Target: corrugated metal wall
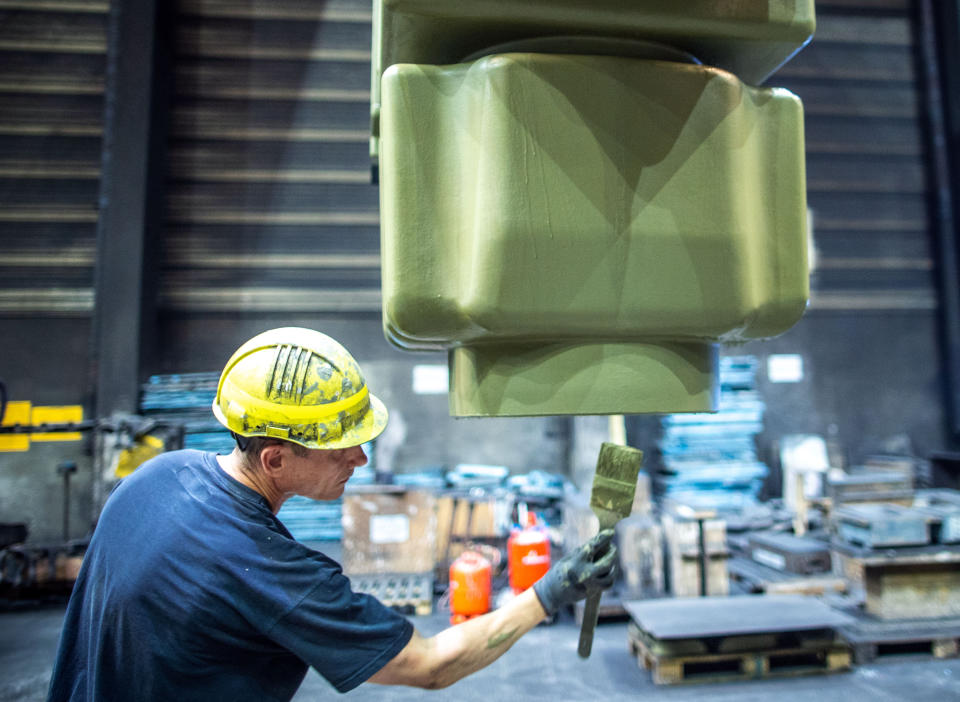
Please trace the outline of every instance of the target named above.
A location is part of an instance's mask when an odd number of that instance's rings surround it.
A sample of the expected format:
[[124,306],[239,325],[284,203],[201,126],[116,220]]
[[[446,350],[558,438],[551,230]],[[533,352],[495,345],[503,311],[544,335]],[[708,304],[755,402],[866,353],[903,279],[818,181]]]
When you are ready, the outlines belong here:
[[818,26],[814,41],[769,81],[792,90],[803,100],[806,118],[808,202],[813,211],[814,238],[818,252],[817,269],[812,280],[811,310],[849,311],[910,309],[931,310],[937,305],[932,269],[922,131],[910,3],[906,0],[817,2]]
[[0,0],[0,247],[0,315],[89,315],[93,307],[92,289],[103,116],[107,13],[107,0]]
[[303,1],[299,0],[182,0],[179,6],[175,103],[173,111],[161,303],[162,311],[195,313],[244,311],[311,312],[380,310],[378,189],[370,183],[369,144],[370,0]]

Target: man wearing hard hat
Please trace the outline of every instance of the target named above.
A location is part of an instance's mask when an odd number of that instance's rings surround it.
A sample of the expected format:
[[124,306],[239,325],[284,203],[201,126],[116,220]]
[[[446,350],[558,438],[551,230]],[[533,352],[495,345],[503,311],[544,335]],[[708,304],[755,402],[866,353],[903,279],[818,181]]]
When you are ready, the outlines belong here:
[[353,592],[338,563],[294,540],[275,514],[292,494],[323,501],[339,498],[354,469],[367,461],[361,445],[382,433],[388,418],[383,404],[369,392],[359,367],[347,350],[331,338],[309,329],[283,328],[262,333],[241,346],[223,370],[212,412],[235,436],[238,445],[228,456],[189,450],[166,453],[146,463],[118,486],[104,507],[69,604],[49,692],[49,700],[204,700],[290,700],[311,665],[342,693],[365,682],[444,688],[495,660],[545,616],[613,582],[616,556],[609,530],[557,563],[537,584],[500,609],[424,639],[407,620],[371,596]]

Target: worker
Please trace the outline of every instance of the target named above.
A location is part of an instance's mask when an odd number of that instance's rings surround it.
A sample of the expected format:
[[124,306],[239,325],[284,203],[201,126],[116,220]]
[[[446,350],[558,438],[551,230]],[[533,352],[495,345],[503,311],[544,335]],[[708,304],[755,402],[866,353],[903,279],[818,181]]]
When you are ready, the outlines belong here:
[[148,461],[118,485],[105,504],[68,606],[49,691],[48,700],[212,701],[290,700],[311,665],[340,693],[366,682],[441,689],[490,664],[549,614],[613,583],[616,555],[608,529],[554,565],[539,582],[501,608],[425,638],[406,619],[371,596],[354,592],[336,561],[294,540],[275,514],[292,494],[325,501],[339,498],[355,468],[367,462],[361,444],[373,440],[385,427],[388,414],[382,402],[369,392],[359,366],[343,346],[324,334],[309,329],[283,328],[262,333],[241,346],[223,369],[213,405],[213,415],[233,433],[237,446],[227,456],[192,450],[169,452]]

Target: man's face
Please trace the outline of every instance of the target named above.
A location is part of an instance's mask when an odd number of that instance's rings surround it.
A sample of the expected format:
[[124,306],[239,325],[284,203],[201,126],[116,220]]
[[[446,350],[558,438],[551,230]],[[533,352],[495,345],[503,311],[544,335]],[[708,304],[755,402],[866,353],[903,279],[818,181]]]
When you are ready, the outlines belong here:
[[355,468],[367,463],[367,457],[360,446],[343,449],[309,449],[307,455],[303,457],[298,456],[288,448],[284,457],[285,491],[317,500],[330,500],[339,498],[343,493],[346,482],[352,475]]

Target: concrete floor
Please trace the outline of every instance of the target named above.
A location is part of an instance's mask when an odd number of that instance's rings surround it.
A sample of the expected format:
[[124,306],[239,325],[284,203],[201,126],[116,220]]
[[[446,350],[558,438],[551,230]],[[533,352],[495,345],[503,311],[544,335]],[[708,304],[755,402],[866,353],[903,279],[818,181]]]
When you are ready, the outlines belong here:
[[[852,702],[863,699],[872,702],[960,700],[960,659],[937,660],[926,657],[891,658],[838,675],[666,687],[653,686],[648,672],[639,668],[627,650],[626,623],[600,623],[590,660],[582,661],[576,655],[578,628],[570,618],[562,618],[556,624],[535,628],[494,665],[447,689],[433,692],[368,684],[342,696],[312,671],[294,699],[298,702],[320,699],[387,700],[400,702],[428,698],[437,702],[487,702],[491,700],[549,700],[556,702],[605,699],[612,702],[621,700],[755,702],[778,699],[791,702]],[[0,612],[0,702],[33,702],[44,699],[65,607],[49,606],[37,609]],[[446,614],[438,612],[430,616],[412,618],[418,629],[427,636],[445,627]]]

